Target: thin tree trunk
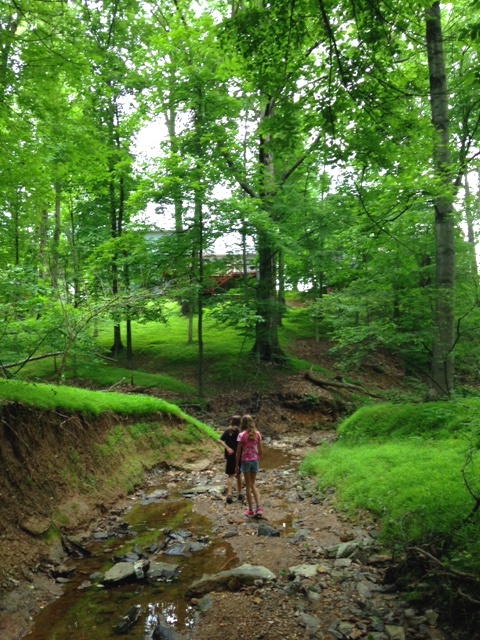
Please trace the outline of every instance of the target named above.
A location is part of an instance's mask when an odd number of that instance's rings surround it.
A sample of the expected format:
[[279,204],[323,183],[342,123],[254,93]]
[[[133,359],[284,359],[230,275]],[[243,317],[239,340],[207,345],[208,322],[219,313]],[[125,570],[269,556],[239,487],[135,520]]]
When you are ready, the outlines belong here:
[[453,193],[451,178],[449,171],[450,161],[448,118],[448,94],[446,78],[440,3],[435,1],[427,12],[426,19],[426,37],[430,86],[431,117],[435,135],[433,154],[434,168],[444,189],[434,198],[435,218],[435,250],[436,260],[434,326],[430,390],[429,397],[433,399],[450,396],[453,389],[454,365],[454,287],[455,265]]
[[[466,170],[464,176],[465,196],[466,206],[465,210],[466,214],[467,232],[467,239],[471,249],[472,263],[472,273],[476,278],[478,275],[478,267],[476,253],[476,244],[474,228],[474,216],[472,213],[472,206],[470,188],[467,171]],[[480,204],[480,189],[476,201],[476,205]],[[480,171],[479,176],[480,178]]]
[[52,240],[51,261],[50,277],[52,286],[55,290],[58,289],[59,269],[59,249],[61,226],[60,216],[61,200],[61,186],[57,180],[55,184],[54,226],[54,231]]
[[204,395],[204,354],[203,331],[203,297],[202,293],[204,289],[204,275],[203,252],[204,235],[203,206],[203,197],[200,189],[195,189],[195,218],[198,231],[198,284],[197,307],[198,314],[197,325],[198,353],[198,392],[201,399]]

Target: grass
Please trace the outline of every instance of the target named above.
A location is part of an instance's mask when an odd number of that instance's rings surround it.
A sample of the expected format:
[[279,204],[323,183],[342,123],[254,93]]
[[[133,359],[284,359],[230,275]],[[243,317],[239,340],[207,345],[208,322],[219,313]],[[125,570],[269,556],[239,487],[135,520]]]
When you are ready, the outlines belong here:
[[469,549],[476,545],[480,552],[480,540],[477,532],[476,541],[472,542],[471,529],[466,520],[475,505],[475,500],[467,489],[462,474],[463,470],[475,496],[480,496],[480,481],[478,472],[480,431],[480,400],[472,399],[454,403],[433,403],[418,405],[384,405],[362,408],[341,424],[338,430],[339,438],[335,444],[321,447],[305,459],[301,466],[301,473],[317,476],[319,489],[336,488],[339,501],[347,509],[368,509],[380,519],[384,538],[389,541],[409,545],[435,542],[440,548],[448,539],[450,561],[471,572],[473,562],[480,569],[480,555],[473,561]]
[[178,406],[160,399],[144,395],[125,394],[94,391],[65,386],[56,386],[37,383],[28,383],[21,381],[0,379],[0,402],[12,401],[19,402],[46,410],[62,409],[69,412],[75,412],[97,416],[104,412],[111,412],[123,415],[145,415],[161,413],[174,415],[196,428],[209,437],[218,440],[218,434],[214,429],[182,411]]
[[[166,305],[166,323],[153,322],[141,323],[132,322],[133,344],[133,370],[125,369],[125,356],[121,353],[115,364],[99,358],[94,362],[77,357],[75,363],[70,362],[61,380],[78,379],[86,380],[107,388],[123,380],[138,386],[156,388],[194,397],[196,391],[191,381],[196,380],[198,367],[198,346],[195,334],[193,342],[188,343],[188,318],[181,315],[178,304],[171,302]],[[246,338],[233,328],[218,325],[206,312],[204,320],[204,357],[207,392],[213,387],[216,392],[231,385],[254,384],[257,389],[267,389],[270,382],[271,373],[257,363],[251,352],[254,336]],[[289,345],[297,338],[313,338],[314,327],[306,309],[289,307],[279,331],[282,346],[288,353]],[[22,379],[56,380],[54,359],[31,362],[23,368],[20,374]],[[99,327],[97,346],[102,353],[108,354],[112,343],[112,324],[104,321]],[[306,370],[312,365],[292,358],[289,362],[292,369]]]

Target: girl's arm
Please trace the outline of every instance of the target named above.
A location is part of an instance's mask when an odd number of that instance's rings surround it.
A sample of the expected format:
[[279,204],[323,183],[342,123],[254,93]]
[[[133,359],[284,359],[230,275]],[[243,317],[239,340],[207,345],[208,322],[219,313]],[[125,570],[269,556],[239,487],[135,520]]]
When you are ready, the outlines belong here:
[[259,459],[261,458],[263,454],[262,441],[260,440],[258,444],[258,449]]
[[236,457],[236,468],[239,468],[240,461],[241,457],[241,453],[243,448],[241,442],[237,442]]
[[224,448],[228,455],[230,455],[234,453],[233,449],[232,449],[222,440],[218,440],[217,442]]

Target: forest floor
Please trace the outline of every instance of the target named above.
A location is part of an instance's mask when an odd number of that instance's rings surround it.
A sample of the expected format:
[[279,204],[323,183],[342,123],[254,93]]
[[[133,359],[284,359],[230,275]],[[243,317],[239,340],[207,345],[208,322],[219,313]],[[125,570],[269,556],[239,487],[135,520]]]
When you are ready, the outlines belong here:
[[[377,535],[374,522],[365,514],[352,519],[336,508],[333,494],[318,498],[312,485],[300,483],[294,468],[264,470],[258,475],[265,515],[263,522],[282,532],[283,523],[288,527],[289,534],[272,537],[257,535],[259,522],[245,518],[241,504],[225,505],[224,501],[204,496],[196,496],[194,508],[216,523],[215,534],[219,539],[228,539],[235,552],[236,564],[247,563],[267,567],[279,577],[276,584],[259,584],[246,588],[232,587],[232,592],[211,593],[212,606],[202,615],[189,636],[192,640],[219,640],[249,637],[260,639],[294,638],[396,640],[441,639],[445,637],[436,626],[437,612],[417,611],[407,606],[384,580],[390,559],[375,543]],[[300,373],[282,377],[275,392],[261,395],[244,389],[209,398],[209,416],[201,415],[202,420],[220,426],[225,424],[232,413],[252,412],[264,437],[271,439],[273,445],[285,448],[299,461],[311,448],[334,438],[334,426],[340,417],[354,408],[349,389],[331,389],[314,386]],[[8,535],[1,535],[3,576],[7,576],[0,585],[0,635],[3,640],[18,640],[27,634],[37,613],[62,592],[62,586],[37,569],[39,561],[61,564],[65,559],[59,546],[52,547],[32,536],[14,535],[10,529]],[[401,389],[403,370],[395,363],[379,356],[354,377],[368,388],[379,393],[393,387]],[[120,503],[106,496],[104,505],[90,504],[84,493],[76,502],[83,503],[83,518],[79,517],[78,526],[84,529],[90,512],[96,518],[89,523],[94,529],[111,509],[118,510]],[[297,356],[334,370],[334,362],[328,362],[327,345],[306,341],[297,343]],[[358,550],[351,558],[336,558],[332,546],[354,540]],[[211,445],[206,477],[222,467],[218,447]],[[313,576],[292,575],[288,569],[300,565],[318,565]],[[177,463],[192,464],[198,456],[205,458],[205,448],[199,452],[186,451]],[[0,522],[8,522],[8,507],[3,500],[0,504]]]

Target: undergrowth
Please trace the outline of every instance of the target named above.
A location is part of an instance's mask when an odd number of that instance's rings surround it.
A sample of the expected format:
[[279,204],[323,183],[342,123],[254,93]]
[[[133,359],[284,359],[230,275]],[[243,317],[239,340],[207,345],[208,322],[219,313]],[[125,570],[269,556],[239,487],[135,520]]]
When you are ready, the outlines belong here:
[[104,412],[110,412],[122,415],[145,415],[158,413],[171,414],[200,430],[205,435],[218,441],[219,436],[215,430],[211,427],[184,412],[176,405],[157,398],[138,394],[127,394],[93,391],[74,387],[47,385],[39,383],[29,383],[13,380],[0,380],[0,402],[12,401],[19,402],[46,410],[51,409],[62,409],[66,411],[93,415],[97,416]]
[[382,535],[386,541],[405,546],[431,544],[444,551],[448,562],[464,570],[480,569],[480,538],[478,534],[479,517],[473,512],[480,495],[480,478],[478,472],[480,432],[480,399],[470,399],[455,403],[433,403],[418,405],[384,405],[362,408],[341,424],[338,430],[339,439],[333,445],[323,446],[307,457],[301,465],[301,472],[317,476],[319,489],[336,488],[339,502],[348,509],[368,509],[377,516],[382,526]]

